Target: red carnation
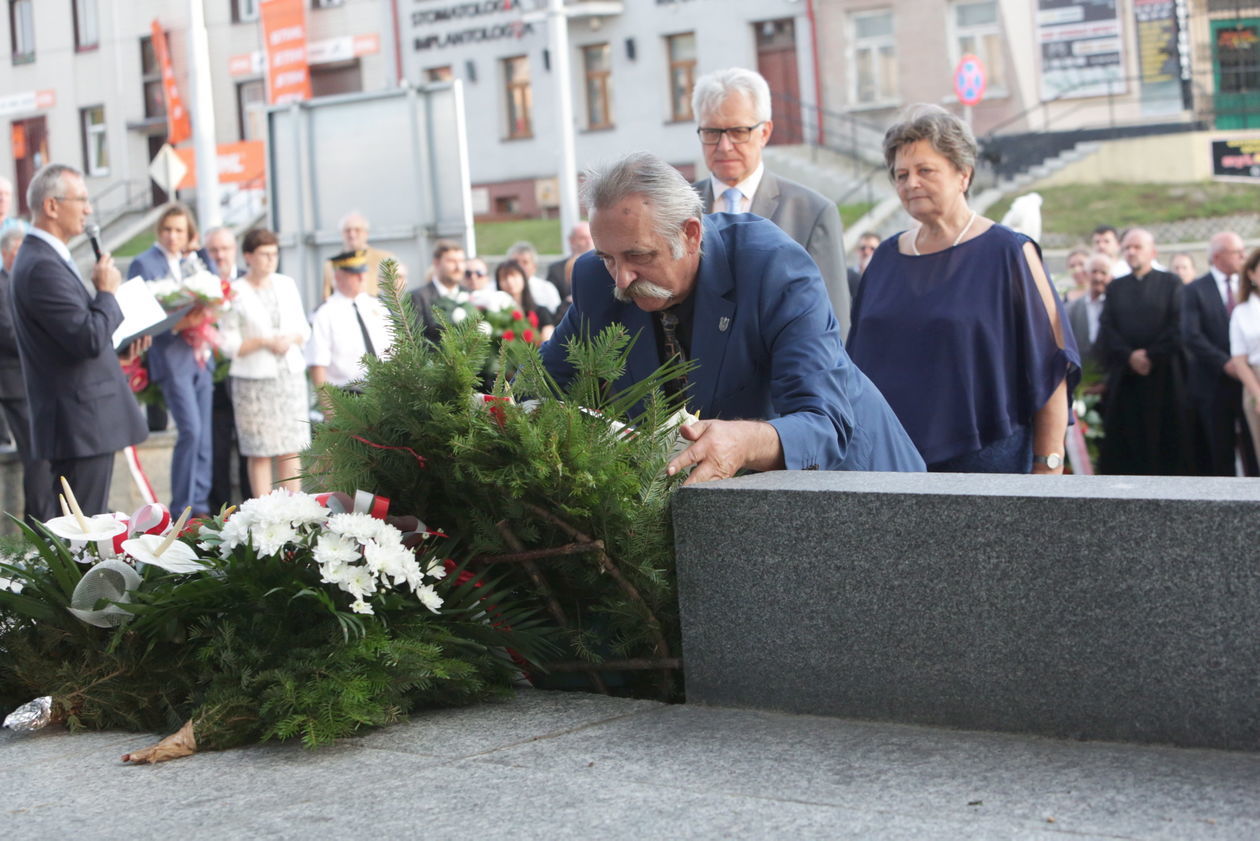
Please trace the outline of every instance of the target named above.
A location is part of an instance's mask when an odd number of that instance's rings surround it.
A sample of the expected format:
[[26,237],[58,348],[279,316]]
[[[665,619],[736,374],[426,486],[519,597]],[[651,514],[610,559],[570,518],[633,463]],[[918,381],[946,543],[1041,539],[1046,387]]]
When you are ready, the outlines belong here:
[[509,328],[504,330],[501,338],[505,341],[513,341],[516,337],[515,331]]
[[534,311],[530,311],[527,315],[527,319],[530,324],[533,328],[537,329],[539,325],[539,321],[537,313]]
[[519,310],[514,310],[512,313],[512,317],[514,321],[518,321],[522,320],[526,317],[523,312]]
[[526,328],[522,333],[522,338],[524,342],[529,343],[534,343],[536,335],[533,329]]

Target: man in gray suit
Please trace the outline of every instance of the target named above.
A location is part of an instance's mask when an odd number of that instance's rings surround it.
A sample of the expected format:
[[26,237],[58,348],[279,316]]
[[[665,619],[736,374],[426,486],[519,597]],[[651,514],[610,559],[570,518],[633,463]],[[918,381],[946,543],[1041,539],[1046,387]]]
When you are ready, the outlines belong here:
[[1071,302],[1066,309],[1072,331],[1076,339],[1082,362],[1093,361],[1097,366],[1102,364],[1096,345],[1102,311],[1106,296],[1106,289],[1112,278],[1110,259],[1105,254],[1097,253],[1090,257],[1086,267],[1090,277],[1087,294]]
[[120,367],[111,336],[124,318],[114,294],[122,279],[109,254],[103,255],[93,268],[89,282],[82,279],[65,244],[81,232],[93,208],[80,172],[66,165],[49,164],[36,174],[27,191],[34,225],[18,252],[12,271],[12,293],[15,327],[30,410],[33,456],[50,461],[53,474],[67,477],[86,515],[106,513],[115,452],[145,440],[148,428]]
[[842,225],[836,205],[812,189],[765,170],[761,153],[772,133],[770,88],[759,73],[742,68],[732,68],[704,75],[696,82],[693,94],[693,111],[698,121],[697,131],[711,177],[692,184],[703,200],[705,212],[749,212],[769,219],[808,251],[822,274],[843,338],[848,336],[851,302],[844,254]]
[[55,505],[51,469],[47,460],[34,458],[32,454],[29,413],[14,324],[12,297],[10,293],[10,273],[25,234],[22,229],[14,227],[4,231],[0,236],[0,258],[4,266],[0,270],[0,410],[2,410],[23,468],[23,484],[25,516],[30,520],[46,521],[59,513]]

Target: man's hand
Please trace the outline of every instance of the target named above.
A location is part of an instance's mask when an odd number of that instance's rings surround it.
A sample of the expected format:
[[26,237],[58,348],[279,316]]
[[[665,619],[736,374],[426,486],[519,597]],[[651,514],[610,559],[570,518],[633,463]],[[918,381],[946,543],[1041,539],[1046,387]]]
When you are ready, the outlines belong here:
[[1136,373],[1142,376],[1146,376],[1150,374],[1152,366],[1148,355],[1145,349],[1137,349],[1130,354],[1129,361],[1130,368]]
[[1240,377],[1235,358],[1232,357],[1227,360],[1223,367],[1224,373],[1234,379],[1239,381]]
[[114,293],[121,284],[121,276],[112,259],[111,253],[104,253],[95,265],[92,272],[92,281],[98,291],[103,292]]
[[152,341],[152,336],[143,336],[131,343],[119,358],[120,364],[125,365],[129,364],[150,348]]
[[681,428],[683,438],[694,443],[670,462],[667,470],[671,477],[687,467],[696,465],[684,484],[689,484],[732,477],[741,469],[767,470],[782,469],[785,465],[777,430],[769,423],[758,421],[738,421],[704,420]]

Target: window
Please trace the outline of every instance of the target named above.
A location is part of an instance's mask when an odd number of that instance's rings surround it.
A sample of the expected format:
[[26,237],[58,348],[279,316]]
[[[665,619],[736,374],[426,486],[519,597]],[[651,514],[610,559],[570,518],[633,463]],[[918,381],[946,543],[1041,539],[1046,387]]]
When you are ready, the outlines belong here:
[[235,23],[254,22],[259,20],[259,4],[261,0],[232,0],[232,21]]
[[694,33],[683,33],[666,37],[668,59],[670,118],[674,121],[693,121],[692,102],[696,62],[696,45]]
[[146,118],[154,118],[165,117],[166,109],[160,68],[153,45],[151,36],[145,36],[140,39],[142,79]]
[[587,112],[587,129],[612,128],[610,78],[611,52],[609,44],[582,46],[582,51],[585,79],[585,96]]
[[340,6],[344,4],[344,0],[311,0],[311,8],[316,9],[330,8]]
[[96,49],[99,45],[99,32],[97,0],[72,0],[74,15],[74,29],[76,50],[81,51]]
[[426,82],[433,83],[452,81],[454,79],[453,68],[449,65],[427,68],[424,72]]
[[506,89],[508,137],[514,139],[532,137],[532,96],[527,55],[502,59]]
[[1003,43],[996,0],[980,0],[976,2],[955,2],[951,17],[954,28],[954,41],[955,53],[952,57],[952,65],[956,66],[959,59],[966,54],[973,54],[980,58],[986,71],[987,91],[988,95],[1003,95],[1007,93],[1003,55]]
[[9,17],[11,37],[11,47],[12,63],[16,65],[33,62],[35,58],[34,27],[33,16],[33,0],[10,0],[9,7]]
[[262,78],[238,83],[237,88],[237,104],[240,140],[260,140],[264,138],[265,128],[263,107],[266,103],[266,88]]
[[855,104],[872,104],[891,103],[897,100],[897,76],[892,12],[888,10],[853,13],[850,19],[851,24],[853,51],[853,61],[851,69],[851,97]]
[[94,106],[80,109],[81,136],[83,149],[84,171],[88,176],[103,176],[109,174],[109,159],[104,112],[104,106]]

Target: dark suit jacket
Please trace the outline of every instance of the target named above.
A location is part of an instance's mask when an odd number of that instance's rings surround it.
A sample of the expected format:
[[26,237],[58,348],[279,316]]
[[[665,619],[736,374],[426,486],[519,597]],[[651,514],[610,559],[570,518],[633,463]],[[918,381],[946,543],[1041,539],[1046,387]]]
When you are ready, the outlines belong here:
[[1190,355],[1189,384],[1190,392],[1197,405],[1210,400],[1218,387],[1230,384],[1237,386],[1238,382],[1223,372],[1223,367],[1230,357],[1229,318],[1214,278],[1210,272],[1186,285],[1182,311],[1182,323],[1185,343]]
[[14,323],[10,278],[8,272],[0,267],[0,400],[25,399],[25,390]]
[[[814,190],[765,170],[761,181],[751,201],[749,212],[770,219],[806,250],[818,266],[840,327],[841,338],[845,339],[849,332],[851,301],[843,246],[843,228],[836,205]],[[714,200],[711,178],[692,183],[703,200],[706,214],[712,212]]]
[[[699,365],[689,376],[689,406],[704,419],[764,419],[777,428],[787,469],[819,469],[923,471],[922,459],[877,387],[851,362],[841,343],[817,267],[802,248],[767,220],[748,214],[719,214],[704,217],[703,253],[691,295],[694,300],[690,356]],[[577,259],[573,274],[574,303],[541,354],[545,367],[562,386],[574,376],[564,348],[569,338],[588,332],[593,337],[609,324],[621,323],[636,340],[615,390],[624,390],[646,377],[662,365],[651,316],[632,303],[619,303],[613,296],[614,282],[593,251]]]
[[113,293],[99,293],[93,298],[80,280],[49,244],[29,234],[20,248],[11,274],[16,333],[27,389],[31,419],[33,457],[45,459],[80,458],[108,454],[146,439],[147,425],[122,372],[112,342],[112,334],[124,318]]
[[439,296],[438,290],[431,281],[427,281],[420,287],[412,292],[410,296],[411,304],[417,320],[417,324],[427,339],[436,343],[440,337],[440,331],[438,322],[432,308]]

